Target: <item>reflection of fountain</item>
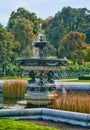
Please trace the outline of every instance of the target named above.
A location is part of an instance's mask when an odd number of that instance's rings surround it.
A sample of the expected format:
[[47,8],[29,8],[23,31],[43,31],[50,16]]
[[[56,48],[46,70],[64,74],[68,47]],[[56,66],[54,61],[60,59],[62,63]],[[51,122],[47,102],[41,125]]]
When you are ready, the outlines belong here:
[[39,52],[39,56],[37,58],[37,54],[36,57],[28,59],[22,59],[16,60],[16,65],[21,65],[25,66],[25,68],[30,70],[29,74],[30,80],[28,82],[27,93],[25,95],[25,99],[27,100],[27,104],[42,105],[46,105],[51,104],[52,101],[57,95],[55,91],[56,87],[55,88],[54,80],[56,77],[53,71],[58,69],[61,66],[66,66],[67,64],[67,60],[63,59],[55,59],[45,58],[43,53],[43,49],[47,46],[48,46],[48,42],[46,40],[44,32],[41,29],[41,33],[39,33],[38,38],[38,40],[32,43],[32,44],[34,48],[34,55],[35,53],[35,48],[38,48]]

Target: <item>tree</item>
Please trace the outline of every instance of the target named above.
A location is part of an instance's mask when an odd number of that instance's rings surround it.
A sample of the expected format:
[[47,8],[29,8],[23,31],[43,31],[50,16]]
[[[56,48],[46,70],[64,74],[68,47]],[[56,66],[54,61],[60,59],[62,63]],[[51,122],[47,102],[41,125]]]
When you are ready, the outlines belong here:
[[23,18],[21,19],[19,19],[15,25],[13,29],[13,33],[16,40],[20,42],[20,49],[19,56],[23,57],[22,56],[23,50],[24,52],[27,47],[28,46],[30,46],[31,51],[32,49],[32,42],[35,38],[35,36],[33,32],[33,29],[31,25],[32,25],[32,22],[29,21]]
[[89,13],[87,12],[88,15],[86,17],[87,23],[86,24],[83,32],[86,34],[86,43],[90,44],[90,10]]
[[3,26],[0,22],[0,28],[3,28]]
[[47,35],[47,39],[49,40],[51,44],[53,44],[55,48],[58,48],[59,44],[59,42],[65,35],[71,31],[76,31],[81,32],[86,34],[86,43],[90,43],[90,36],[89,38],[90,32],[90,10],[86,9],[88,8],[83,8],[75,9],[77,8],[72,8],[69,6],[70,7],[65,7],[60,11],[57,12],[53,18],[51,18],[47,23],[45,20],[45,24],[43,23],[44,26],[43,26],[45,30]]
[[36,34],[38,33],[39,29],[40,29],[39,24],[41,20],[42,19],[37,18],[36,14],[34,13],[32,13],[27,10],[23,8],[18,8],[16,12],[14,11],[12,12],[10,18],[9,19],[8,26],[7,27],[9,31],[12,31],[17,21],[24,18],[25,19],[30,21],[31,22],[32,22],[33,33]]
[[3,68],[4,74],[6,73],[6,66],[9,64],[14,63],[15,58],[17,57],[20,45],[19,42],[15,41],[14,37],[11,33],[6,31],[4,28],[0,27],[0,64],[1,64]]
[[64,36],[60,42],[58,50],[58,57],[62,58],[67,57],[69,59],[75,61],[73,62],[78,62],[78,63],[83,61],[85,56],[85,51],[87,47],[87,44],[85,42],[86,35],[80,32],[76,32],[72,31],[70,32]]
[[44,53],[44,56],[47,57],[55,57],[56,55],[56,49],[52,46],[54,45],[49,44],[51,45],[47,46],[43,49]]
[[[12,12],[10,17],[9,20],[7,28],[8,31],[12,32],[16,40],[20,42],[20,48],[19,57],[31,56],[32,54],[32,44],[31,44],[34,39],[35,41],[35,38],[38,33],[40,29],[40,25],[39,24],[42,20],[38,18],[37,17],[35,13],[31,13],[27,10],[26,10],[23,8],[18,8],[16,12],[14,11]],[[28,49],[31,52],[27,52]]]
[[90,46],[88,46],[86,50],[85,61],[90,61]]

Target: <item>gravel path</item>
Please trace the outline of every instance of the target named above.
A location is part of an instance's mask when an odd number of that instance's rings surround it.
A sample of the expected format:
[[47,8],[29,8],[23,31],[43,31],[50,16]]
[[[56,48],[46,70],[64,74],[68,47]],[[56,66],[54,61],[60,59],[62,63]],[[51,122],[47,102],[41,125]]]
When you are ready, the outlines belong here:
[[69,124],[65,123],[57,122],[52,121],[38,120],[23,120],[25,121],[32,122],[40,125],[51,126],[51,127],[62,128],[59,130],[90,130],[90,128],[83,127]]

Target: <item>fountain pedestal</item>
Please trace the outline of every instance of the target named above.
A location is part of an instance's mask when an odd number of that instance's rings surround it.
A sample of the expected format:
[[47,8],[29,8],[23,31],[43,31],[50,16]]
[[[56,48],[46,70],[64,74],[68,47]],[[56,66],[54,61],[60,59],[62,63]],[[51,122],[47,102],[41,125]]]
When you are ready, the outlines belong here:
[[27,93],[25,95],[25,99],[27,100],[27,104],[38,105],[38,106],[41,105],[39,106],[43,105],[41,106],[51,105],[54,97],[55,99],[57,96],[56,91],[55,93],[56,88],[54,84],[48,84],[50,83],[46,84],[47,83],[43,84],[43,87],[39,86],[37,80],[36,82],[32,84],[28,84],[27,91]]

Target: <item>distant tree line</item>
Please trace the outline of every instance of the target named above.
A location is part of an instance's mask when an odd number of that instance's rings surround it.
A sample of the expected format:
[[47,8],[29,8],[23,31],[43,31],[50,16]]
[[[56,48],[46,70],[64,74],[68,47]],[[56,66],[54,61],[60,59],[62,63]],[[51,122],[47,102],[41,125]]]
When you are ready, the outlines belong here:
[[5,27],[4,28],[2,24],[0,24],[0,68],[2,67],[4,73],[9,72],[7,73],[12,73],[12,71],[16,69],[17,71],[17,68],[13,67],[15,59],[20,58],[26,57],[27,58],[31,57],[33,54],[32,42],[36,39],[38,34],[40,30],[40,23],[42,23],[42,27],[45,32],[47,41],[49,41],[50,45],[47,49],[46,47],[45,53],[49,56],[55,56],[59,58],[62,58],[67,57],[68,59],[73,61],[73,63],[83,64],[85,62],[89,62],[90,60],[90,11],[86,8],[79,8],[79,9],[68,7],[64,7],[61,11],[57,12],[54,17],[48,17],[47,19],[43,20],[42,19],[37,17],[36,13],[32,13],[27,10],[23,8],[18,8],[17,11],[12,11],[7,26]]
[[60,58],[67,57],[69,59],[71,59],[76,62],[89,61],[90,61],[90,27],[90,10],[89,10],[86,8],[81,8],[77,9],[69,7],[64,7],[61,11],[57,12],[55,16],[54,17],[50,17],[46,19],[43,23],[43,30],[44,28],[46,32],[47,38],[57,51],[56,52],[56,56]]

